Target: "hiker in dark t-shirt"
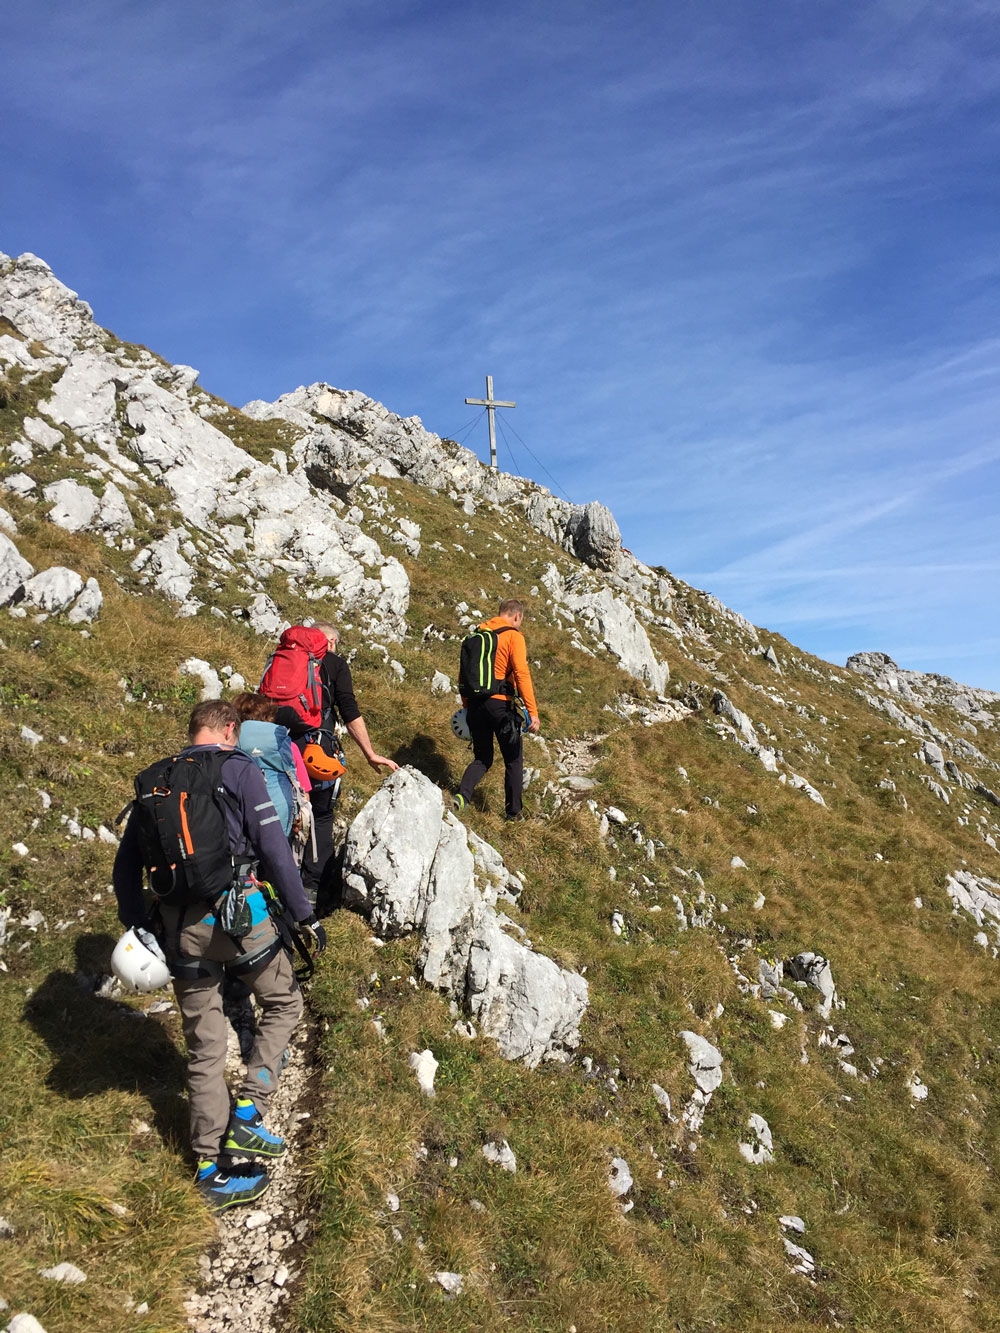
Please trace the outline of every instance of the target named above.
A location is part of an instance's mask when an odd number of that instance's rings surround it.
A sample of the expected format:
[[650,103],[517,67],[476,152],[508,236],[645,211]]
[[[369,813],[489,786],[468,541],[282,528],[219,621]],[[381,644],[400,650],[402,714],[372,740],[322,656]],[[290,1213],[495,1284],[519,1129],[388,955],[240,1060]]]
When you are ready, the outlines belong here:
[[[336,627],[328,622],[318,622],[313,626],[327,635],[329,650],[320,663],[320,676],[323,689],[323,729],[331,732],[338,717],[373,769],[395,771],[398,766],[393,760],[375,752],[355,696],[350,666],[336,651],[340,636]],[[316,843],[316,855],[307,847],[301,870],[303,885],[313,905],[321,888],[327,889],[334,855],[333,842],[334,806],[340,786],[332,784],[314,784],[310,796],[313,812]],[[311,730],[290,705],[279,709],[275,719],[278,724],[287,727],[293,739],[298,740]]]

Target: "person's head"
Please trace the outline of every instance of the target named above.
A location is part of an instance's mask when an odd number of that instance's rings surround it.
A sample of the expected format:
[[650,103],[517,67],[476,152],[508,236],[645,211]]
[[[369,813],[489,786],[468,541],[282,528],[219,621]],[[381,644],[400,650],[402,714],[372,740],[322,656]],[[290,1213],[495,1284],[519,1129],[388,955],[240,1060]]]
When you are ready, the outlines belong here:
[[524,606],[518,599],[508,598],[500,602],[498,615],[506,620],[512,626],[517,629],[522,623],[524,616]]
[[239,738],[240,724],[240,716],[232,703],[219,699],[203,701],[194,708],[190,716],[188,726],[188,743],[192,745],[205,744],[215,744],[229,748],[234,748]]
[[328,646],[330,652],[336,652],[340,637],[340,633],[336,626],[329,622],[315,622],[312,628],[319,630],[327,635]]
[[247,692],[239,694],[233,698],[232,703],[241,721],[255,721],[274,722],[278,709],[278,704],[260,694]]

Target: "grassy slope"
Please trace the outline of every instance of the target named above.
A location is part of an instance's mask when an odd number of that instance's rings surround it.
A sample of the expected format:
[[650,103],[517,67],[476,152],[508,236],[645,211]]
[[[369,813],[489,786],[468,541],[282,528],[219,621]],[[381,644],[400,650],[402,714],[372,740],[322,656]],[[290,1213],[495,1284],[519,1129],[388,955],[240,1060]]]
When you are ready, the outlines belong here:
[[[310,1170],[317,1232],[295,1312],[300,1329],[663,1329],[808,1327],[990,1329],[1000,1323],[994,1225],[997,964],[971,942],[974,926],[951,916],[943,876],[965,861],[990,873],[996,855],[919,783],[914,744],[857,698],[854,681],[774,639],[786,676],[741,652],[738,634],[691,598],[719,653],[713,669],[735,702],[776,735],[789,763],[821,788],[829,808],[815,806],[715,732],[705,712],[678,724],[630,728],[603,708],[619,691],[643,693],[607,659],[572,650],[541,597],[526,628],[547,738],[603,732],[596,799],[621,808],[664,845],[653,864],[624,831],[605,844],[587,807],[553,808],[540,789],[556,770],[540,745],[528,758],[543,774],[529,794],[530,823],[505,827],[498,775],[469,819],[527,879],[519,916],[538,948],[588,972],[592,1001],[582,1035],[599,1077],[587,1079],[579,1063],[530,1071],[500,1061],[489,1043],[456,1038],[445,1002],[411,985],[415,941],[375,948],[361,919],[340,912],[311,1000],[320,1022],[321,1090]],[[178,1035],[173,1021],[131,1016],[138,1006],[85,996],[71,974],[103,971],[116,924],[108,890],[112,849],[66,838],[62,814],[93,826],[118,812],[136,768],[178,743],[196,686],[177,680],[176,665],[192,653],[256,678],[267,646],[237,625],[204,615],[179,621],[157,597],[139,596],[124,555],[34,518],[32,505],[11,498],[22,552],[39,567],[60,561],[100,580],[107,604],[89,639],[58,621],[4,620],[0,793],[11,834],[0,847],[4,894],[17,919],[42,909],[47,929],[12,928],[0,1001],[4,1087],[0,1103],[0,1208],[17,1227],[17,1243],[0,1242],[0,1293],[56,1333],[84,1322],[104,1330],[181,1328],[179,1298],[212,1226],[194,1204],[185,1159]],[[451,785],[469,756],[446,725],[452,703],[430,699],[427,682],[435,667],[455,675],[457,643],[420,639],[427,624],[458,635],[457,601],[485,611],[508,588],[526,592],[553,558],[567,572],[573,562],[523,525],[487,509],[470,519],[445,498],[391,481],[388,499],[423,526],[420,562],[405,559],[413,584],[411,638],[391,649],[408,671],[403,683],[350,631],[362,704],[376,745]],[[740,995],[727,953],[755,978],[757,956],[782,957],[809,947],[829,955],[845,1006],[831,1021],[850,1037],[864,1081],[842,1073],[832,1050],[818,1048],[812,1004],[775,1032],[760,1001]],[[665,1086],[678,1109],[692,1089],[679,1029],[703,1031],[725,1054],[725,1080],[709,1107],[699,1148],[660,1115],[648,1084]],[[691,887],[672,867],[701,872],[707,891],[728,906],[720,929],[678,931],[670,896]],[[788,1271],[775,1218],[800,1213],[821,1274],[815,1286]],[[772,1124],[777,1156],[772,1167],[748,1167],[734,1147],[754,1110]],[[634,1211],[622,1217],[604,1184],[611,1154],[626,1156],[636,1180]],[[434,1102],[420,1098],[406,1057],[429,1045],[441,1063]],[[35,1271],[66,1257],[89,1273],[85,1287],[59,1288]],[[358,810],[378,782],[354,754],[344,814]],[[662,639],[678,689],[714,680]],[[481,1143],[508,1138],[520,1163],[513,1177],[485,1163]],[[450,1301],[427,1278],[440,1268],[465,1274],[465,1294]],[[916,1068],[931,1088],[927,1102],[913,1106],[903,1083]],[[744,677],[804,708],[804,717],[739,683]],[[291,617],[317,608],[288,596],[276,581],[272,592]],[[897,780],[910,808],[874,786],[886,774]],[[148,1317],[124,1312],[124,1295],[151,1302]],[[47,737],[35,750],[18,737],[24,723]],[[626,935],[611,934],[611,911],[625,913]],[[392,1188],[402,1204],[391,1216],[383,1199]],[[385,1042],[368,1021],[384,1014]],[[50,455],[52,475],[73,467]],[[22,837],[30,858],[9,850]]]

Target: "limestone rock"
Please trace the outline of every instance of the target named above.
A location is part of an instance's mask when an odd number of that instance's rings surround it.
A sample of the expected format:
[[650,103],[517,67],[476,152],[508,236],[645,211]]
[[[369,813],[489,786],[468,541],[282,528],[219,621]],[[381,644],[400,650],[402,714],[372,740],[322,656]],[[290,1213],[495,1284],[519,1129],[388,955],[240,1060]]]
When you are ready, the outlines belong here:
[[78,346],[96,340],[90,306],[56,278],[47,264],[32,253],[24,253],[14,260],[0,253],[0,311],[26,339],[42,341],[55,353],[62,356],[70,355]]
[[756,1112],[749,1117],[748,1126],[750,1133],[749,1141],[738,1143],[739,1154],[749,1163],[756,1165],[767,1164],[774,1160],[772,1133],[766,1120]]
[[92,577],[87,579],[83,589],[78,596],[69,611],[67,619],[70,624],[91,623],[95,620],[103,605],[103,595],[96,579]]
[[39,1275],[46,1279],[70,1285],[77,1285],[86,1282],[86,1274],[76,1266],[68,1262],[63,1262],[51,1268],[39,1270]]
[[614,596],[610,588],[605,587],[595,592],[585,592],[578,595],[568,592],[563,594],[563,603],[586,623],[594,635],[618,658],[621,668],[637,679],[645,681],[654,692],[662,693],[669,679],[669,667],[657,659],[650,644],[648,636],[632,609],[623,598]]
[[132,570],[150,578],[157,590],[172,600],[183,603],[189,598],[196,572],[180,552],[180,543],[188,538],[185,529],[174,529],[139,552],[131,564]]
[[486,1160],[500,1167],[504,1170],[512,1174],[516,1173],[517,1165],[515,1156],[507,1140],[503,1140],[499,1143],[489,1142],[482,1146],[481,1151]]
[[627,1163],[622,1157],[614,1157],[610,1164],[608,1180],[608,1187],[615,1197],[623,1197],[632,1188],[634,1181]]
[[247,618],[251,626],[257,634],[269,637],[277,638],[288,624],[281,616],[273,601],[263,592],[254,597],[247,610]]
[[221,698],[222,692],[222,684],[218,674],[207,661],[191,657],[182,662],[177,672],[183,676],[192,676],[198,678],[202,683],[202,688],[200,696],[201,701],[212,700]]
[[614,570],[622,546],[621,535],[618,525],[610,511],[601,503],[595,501],[572,511],[567,524],[568,543],[575,554],[586,563],[597,569]]
[[429,1097],[435,1096],[434,1080],[439,1063],[428,1048],[419,1053],[411,1053],[408,1062],[409,1066],[416,1076],[421,1092]]
[[14,1315],[7,1325],[6,1333],[46,1333],[44,1327],[34,1316],[29,1313],[22,1312]]
[[67,609],[84,589],[84,580],[74,571],[62,566],[55,566],[26,580],[25,586],[25,600],[30,604],[50,614],[57,614]]
[[0,479],[0,487],[26,498],[36,487],[35,481],[25,473],[16,473]]
[[33,566],[21,556],[16,546],[5,533],[0,532],[0,606],[8,604],[19,590],[34,573]]
[[63,439],[62,433],[41,418],[33,417],[26,417],[22,423],[21,428],[26,438],[33,444],[44,451],[49,451],[61,444]]
[[818,991],[822,998],[821,1003],[817,1008],[824,1018],[829,1018],[832,1009],[837,1002],[837,995],[830,964],[827,959],[820,955],[808,951],[804,951],[787,960],[785,966],[790,977],[795,980],[806,984]]
[[454,1296],[462,1293],[464,1279],[462,1274],[448,1271],[438,1271],[433,1274],[433,1280],[438,1283],[447,1294]]
[[689,1070],[697,1085],[705,1093],[710,1094],[719,1087],[722,1081],[722,1067],[723,1057],[720,1051],[704,1038],[692,1031],[685,1030],[680,1032],[680,1037],[688,1047],[689,1061]]
[[69,479],[63,479],[44,487],[43,498],[54,507],[47,514],[51,522],[70,532],[79,532],[92,526],[100,508],[100,501],[92,490]]
[[496,850],[471,840],[464,826],[444,807],[440,789],[413,768],[401,768],[384,783],[350,826],[345,843],[343,878],[346,903],[368,915],[377,936],[390,939],[418,930],[422,937],[418,960],[424,981],[464,1005],[482,1033],[495,1039],[506,1059],[523,1059],[531,1068],[543,1058],[561,1058],[579,1043],[579,1023],[587,1004],[587,982],[505,933],[494,907],[502,892],[512,902],[511,879]]
[[803,777],[797,774],[790,773],[788,777],[788,785],[794,789],[801,790],[815,803],[825,807],[826,803],[822,795]]
[[435,670],[434,674],[431,681],[431,694],[437,696],[441,696],[450,694],[452,690],[452,684],[448,675],[439,670]]
[[956,911],[964,911],[981,927],[989,927],[993,930],[995,944],[1000,944],[1000,884],[990,878],[964,870],[957,870],[947,878],[946,889]]

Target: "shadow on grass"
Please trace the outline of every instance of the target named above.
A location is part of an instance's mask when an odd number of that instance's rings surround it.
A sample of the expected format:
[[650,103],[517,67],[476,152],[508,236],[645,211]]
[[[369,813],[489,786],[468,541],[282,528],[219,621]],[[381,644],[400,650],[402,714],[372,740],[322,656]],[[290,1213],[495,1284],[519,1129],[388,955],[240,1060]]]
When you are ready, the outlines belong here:
[[391,757],[400,765],[412,765],[437,785],[450,790],[454,782],[451,766],[446,757],[438,750],[437,743],[432,737],[419,733],[408,743],[398,747]]
[[26,1002],[23,1018],[41,1036],[57,1060],[45,1080],[50,1089],[69,1098],[84,1098],[112,1089],[138,1092],[149,1104],[158,1133],[166,1141],[182,1146],[186,1138],[185,1062],[169,1035],[154,1018],[146,1018],[124,1003],[98,995],[93,989],[97,977],[110,972],[110,957],[115,941],[106,935],[83,935],[75,942],[78,972],[52,971]]

